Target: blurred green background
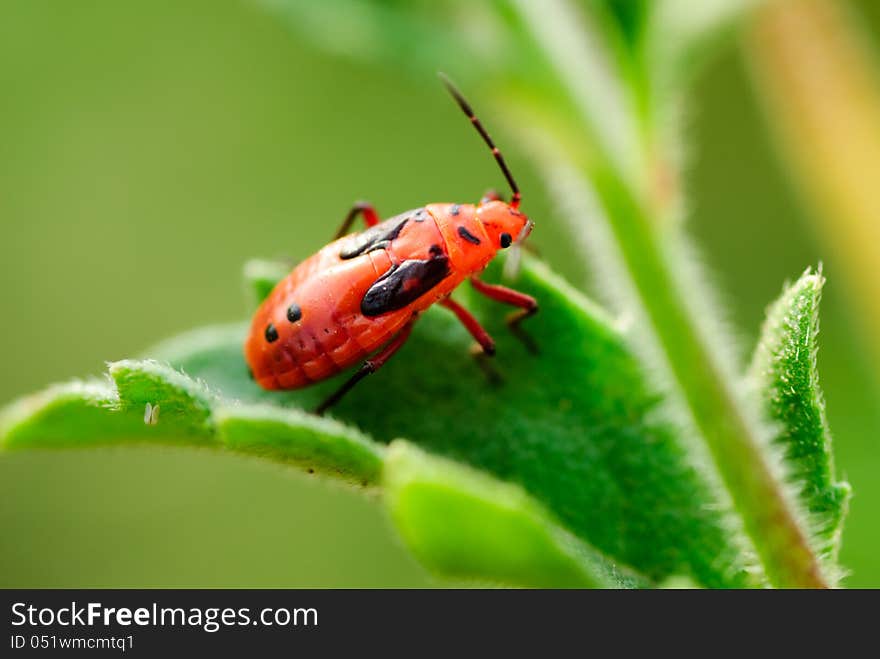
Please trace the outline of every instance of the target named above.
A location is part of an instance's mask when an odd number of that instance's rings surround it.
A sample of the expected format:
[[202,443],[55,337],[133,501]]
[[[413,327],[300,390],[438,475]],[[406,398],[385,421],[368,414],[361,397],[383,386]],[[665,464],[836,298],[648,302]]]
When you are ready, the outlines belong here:
[[[242,263],[251,256],[305,257],[327,241],[353,200],[367,197],[386,215],[430,201],[475,201],[486,186],[503,184],[492,162],[434,78],[420,80],[314,52],[272,14],[246,1],[184,0],[61,2],[3,0],[0,4],[0,267],[3,273],[0,404],[59,380],[102,372],[103,362],[135,355],[157,340],[198,325],[240,319],[249,313],[240,276]],[[0,457],[0,586],[421,586],[433,583],[396,540],[379,507],[356,493],[254,460],[192,450],[116,449],[97,451],[10,454]],[[880,398],[838,283],[838,267],[814,235],[775,155],[738,53],[732,45],[704,70],[693,91],[689,120],[691,229],[724,295],[745,356],[755,341],[765,306],[806,267],[823,259],[828,282],[823,303],[819,364],[840,471],[855,487],[841,561],[851,571],[848,586],[880,586],[880,431]],[[490,115],[483,118],[496,131],[525,192],[525,209],[539,223],[533,240],[552,265],[580,285],[588,269],[567,244],[556,211],[524,154]],[[880,33],[880,11],[866,0],[861,12],[874,36]]]

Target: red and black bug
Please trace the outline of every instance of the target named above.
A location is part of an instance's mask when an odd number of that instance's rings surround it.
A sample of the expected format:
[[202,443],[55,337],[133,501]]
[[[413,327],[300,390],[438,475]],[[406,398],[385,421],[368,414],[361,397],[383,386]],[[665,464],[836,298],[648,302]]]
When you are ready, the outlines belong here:
[[[495,353],[494,341],[469,311],[449,297],[453,290],[467,278],[477,291],[492,299],[520,308],[507,320],[514,331],[524,318],[538,311],[535,298],[503,286],[484,282],[478,277],[499,250],[525,240],[534,225],[519,209],[521,193],[501,154],[461,93],[443,76],[444,84],[491,150],[513,192],[510,203],[503,202],[497,193],[487,193],[478,204],[433,203],[381,221],[372,205],[358,202],[347,215],[333,241],[297,266],[275,288],[256,312],[243,350],[254,379],[265,389],[296,389],[324,380],[365,359],[362,365],[342,387],[321,404],[316,412],[323,413],[365,376],[377,370],[406,343],[418,315],[436,302],[452,311],[488,356]],[[346,235],[357,216],[362,215],[367,228],[358,234]]]

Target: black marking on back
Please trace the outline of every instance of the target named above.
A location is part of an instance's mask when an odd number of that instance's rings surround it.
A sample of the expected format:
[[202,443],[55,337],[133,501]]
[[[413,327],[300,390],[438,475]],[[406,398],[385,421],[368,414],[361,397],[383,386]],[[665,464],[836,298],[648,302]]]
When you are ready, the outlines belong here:
[[446,255],[438,255],[426,260],[405,260],[398,266],[394,266],[374,283],[368,290],[361,301],[361,311],[364,316],[371,317],[402,309],[432,289],[450,273],[449,260]]
[[472,234],[463,226],[459,226],[457,230],[458,234],[467,241],[472,244],[476,245],[480,245],[481,243],[480,239]]
[[385,221],[367,229],[360,233],[353,236],[346,244],[340,252],[339,257],[344,260],[354,258],[375,249],[382,249],[388,246],[399,234],[410,217],[408,216],[402,217],[398,216]]
[[273,324],[269,323],[265,330],[265,338],[267,342],[272,343],[278,340],[279,336],[277,330]]
[[299,321],[302,317],[302,312],[300,307],[297,303],[292,303],[287,310],[287,317],[289,322],[293,323]]

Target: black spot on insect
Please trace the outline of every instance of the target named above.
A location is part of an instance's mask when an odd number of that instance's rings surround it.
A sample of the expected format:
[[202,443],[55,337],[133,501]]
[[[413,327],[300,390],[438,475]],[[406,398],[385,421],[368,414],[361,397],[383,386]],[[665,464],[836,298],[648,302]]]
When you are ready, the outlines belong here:
[[500,235],[500,244],[501,248],[508,248],[512,243],[512,238],[510,234],[505,232]]
[[344,260],[356,257],[375,249],[382,249],[388,246],[399,234],[410,217],[397,216],[371,227],[360,233],[353,235],[340,252],[339,257]]
[[436,244],[432,244],[429,249],[429,255],[435,257],[442,256],[444,253],[441,247]]
[[481,243],[480,239],[472,234],[463,226],[459,226],[457,230],[458,234],[467,241],[472,244],[476,245],[480,245]]
[[361,302],[361,311],[365,317],[376,316],[403,308],[432,289],[450,273],[449,260],[446,255],[440,254],[426,260],[406,260],[398,266],[394,266],[374,283],[367,291]]
[[278,332],[274,325],[271,323],[265,328],[265,336],[266,340],[270,343],[277,341],[279,337]]
[[453,216],[457,216],[460,214],[460,210],[461,208],[459,204],[453,204],[450,210],[450,214]]
[[302,317],[302,311],[299,305],[293,302],[287,309],[287,318],[289,322],[293,323],[299,321]]
[[328,335],[330,334],[330,330],[328,328],[324,328],[323,331],[324,333]]

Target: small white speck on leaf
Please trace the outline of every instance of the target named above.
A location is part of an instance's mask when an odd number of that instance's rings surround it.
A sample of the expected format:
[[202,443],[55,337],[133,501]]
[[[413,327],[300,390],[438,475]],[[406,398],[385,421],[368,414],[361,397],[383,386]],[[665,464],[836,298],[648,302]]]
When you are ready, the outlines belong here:
[[156,425],[158,422],[160,406],[157,404],[154,406],[148,402],[145,407],[144,420],[145,425]]

